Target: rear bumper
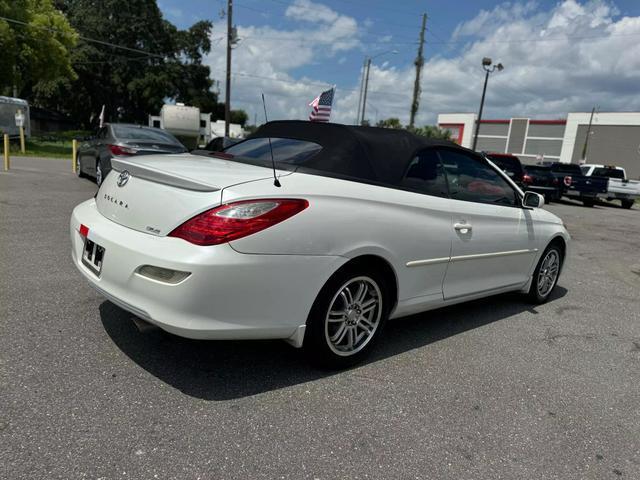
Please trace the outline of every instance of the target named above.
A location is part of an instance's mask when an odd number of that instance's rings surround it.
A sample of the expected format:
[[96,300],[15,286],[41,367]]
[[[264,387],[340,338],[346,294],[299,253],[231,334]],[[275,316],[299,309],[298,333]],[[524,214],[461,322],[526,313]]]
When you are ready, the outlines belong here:
[[584,192],[576,190],[569,190],[569,189],[564,192],[564,196],[575,198],[589,198],[596,199],[599,194],[599,192],[593,191],[588,192]]
[[634,200],[640,198],[639,194],[628,193],[616,192],[606,192],[608,193],[599,194],[597,198],[611,199]]
[[[326,281],[347,259],[335,256],[271,255],[251,255],[239,253],[226,244],[202,248],[177,238],[158,237],[133,230],[114,223],[100,215],[93,199],[76,206],[73,212],[70,227],[73,263],[95,289],[118,306],[174,334],[189,338],[206,339],[264,339],[275,338],[290,339],[299,346],[304,324],[317,294]],[[79,231],[80,223],[89,227],[88,238],[105,248],[102,271],[99,278],[81,262],[84,239]],[[140,275],[137,271],[142,265],[150,265],[192,273],[179,284],[171,285]]]

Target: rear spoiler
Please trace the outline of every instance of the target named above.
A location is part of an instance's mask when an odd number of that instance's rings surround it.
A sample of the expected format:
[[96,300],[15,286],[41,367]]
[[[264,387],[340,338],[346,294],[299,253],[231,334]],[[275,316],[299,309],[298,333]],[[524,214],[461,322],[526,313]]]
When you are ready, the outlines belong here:
[[137,164],[134,160],[129,160],[119,157],[115,157],[111,159],[112,169],[118,172],[128,171],[132,176],[155,182],[188,190],[207,192],[215,192],[220,190],[219,187],[193,179],[170,173],[144,165]]

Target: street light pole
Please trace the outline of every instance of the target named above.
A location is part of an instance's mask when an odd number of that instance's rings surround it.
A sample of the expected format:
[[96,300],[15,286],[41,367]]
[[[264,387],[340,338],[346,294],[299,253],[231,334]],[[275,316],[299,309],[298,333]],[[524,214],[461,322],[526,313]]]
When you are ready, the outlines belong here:
[[485,57],[482,61],[483,68],[486,72],[485,77],[480,106],[475,128],[475,132],[473,140],[472,150],[476,151],[479,130],[480,124],[482,117],[485,98],[489,75],[497,69],[501,72],[505,67],[500,63],[491,67],[493,61],[489,58]]
[[481,100],[478,117],[476,124],[475,132],[473,142],[472,150],[476,151],[477,142],[478,138],[479,128],[483,112],[483,108],[485,99],[486,91],[489,75],[488,69],[486,72],[483,90]]

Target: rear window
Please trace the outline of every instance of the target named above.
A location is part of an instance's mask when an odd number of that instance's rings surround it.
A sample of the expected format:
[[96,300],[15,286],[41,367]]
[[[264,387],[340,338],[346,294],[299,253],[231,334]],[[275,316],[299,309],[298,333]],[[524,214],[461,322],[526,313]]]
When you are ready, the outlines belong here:
[[607,177],[609,178],[624,179],[624,171],[613,168],[595,168],[591,175],[594,176]]
[[317,154],[322,148],[320,145],[313,142],[302,140],[283,138],[271,138],[271,147],[269,144],[269,138],[252,138],[229,147],[224,150],[224,154],[229,154],[239,158],[233,158],[237,161],[248,160],[253,160],[251,163],[262,165],[271,166],[271,148],[273,151],[273,156],[276,164],[280,164],[299,165]]
[[548,173],[551,171],[549,167],[543,166],[529,165],[525,165],[527,166],[524,166],[525,171],[533,173]]
[[522,175],[522,167],[519,159],[510,156],[494,155],[490,154],[486,156],[495,164],[501,169],[507,173],[511,177],[515,176],[517,177]]
[[572,174],[577,175],[581,175],[581,170],[579,166],[575,164],[568,164],[557,163],[552,166],[552,169],[554,172]]
[[174,136],[163,130],[143,127],[124,125],[111,125],[115,138],[126,140],[145,140],[164,143],[180,144]]

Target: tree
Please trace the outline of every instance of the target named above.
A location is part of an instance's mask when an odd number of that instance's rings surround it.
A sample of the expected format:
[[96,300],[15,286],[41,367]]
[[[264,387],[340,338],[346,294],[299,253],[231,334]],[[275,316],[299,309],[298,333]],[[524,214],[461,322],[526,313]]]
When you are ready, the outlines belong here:
[[398,118],[392,117],[390,118],[378,121],[376,125],[378,127],[385,128],[398,129],[402,129],[403,127]]
[[429,138],[448,140],[450,139],[450,132],[448,131],[442,130],[436,126],[426,125],[422,127],[418,127],[410,128],[412,127],[407,127],[408,130],[417,135],[422,136]]
[[72,66],[70,50],[75,46],[78,40],[78,35],[61,12],[55,9],[51,0],[0,0],[0,16],[21,22],[20,24],[0,19],[0,81],[0,93],[19,96],[38,95],[46,95],[60,83],[75,80],[77,76]]
[[210,50],[211,21],[198,22],[186,30],[180,30],[163,18],[155,0],[100,0],[57,0],[56,4],[82,36],[132,49],[128,51],[93,42],[81,40],[72,55],[72,63],[78,74],[77,80],[59,84],[49,97],[40,99],[44,106],[63,111],[87,127],[105,105],[107,119],[146,123],[148,114],[157,114],[167,99],[199,107],[205,113],[217,107],[217,96],[211,89],[210,68],[202,64],[202,59]]
[[231,123],[239,124],[244,127],[248,119],[248,114],[243,110],[231,110],[230,114],[231,118]]
[[429,138],[443,139],[447,140],[450,139],[450,132],[442,130],[435,126],[426,125],[422,127],[403,126],[398,118],[393,117],[378,121],[376,125],[377,127],[397,129],[405,129],[417,135]]

